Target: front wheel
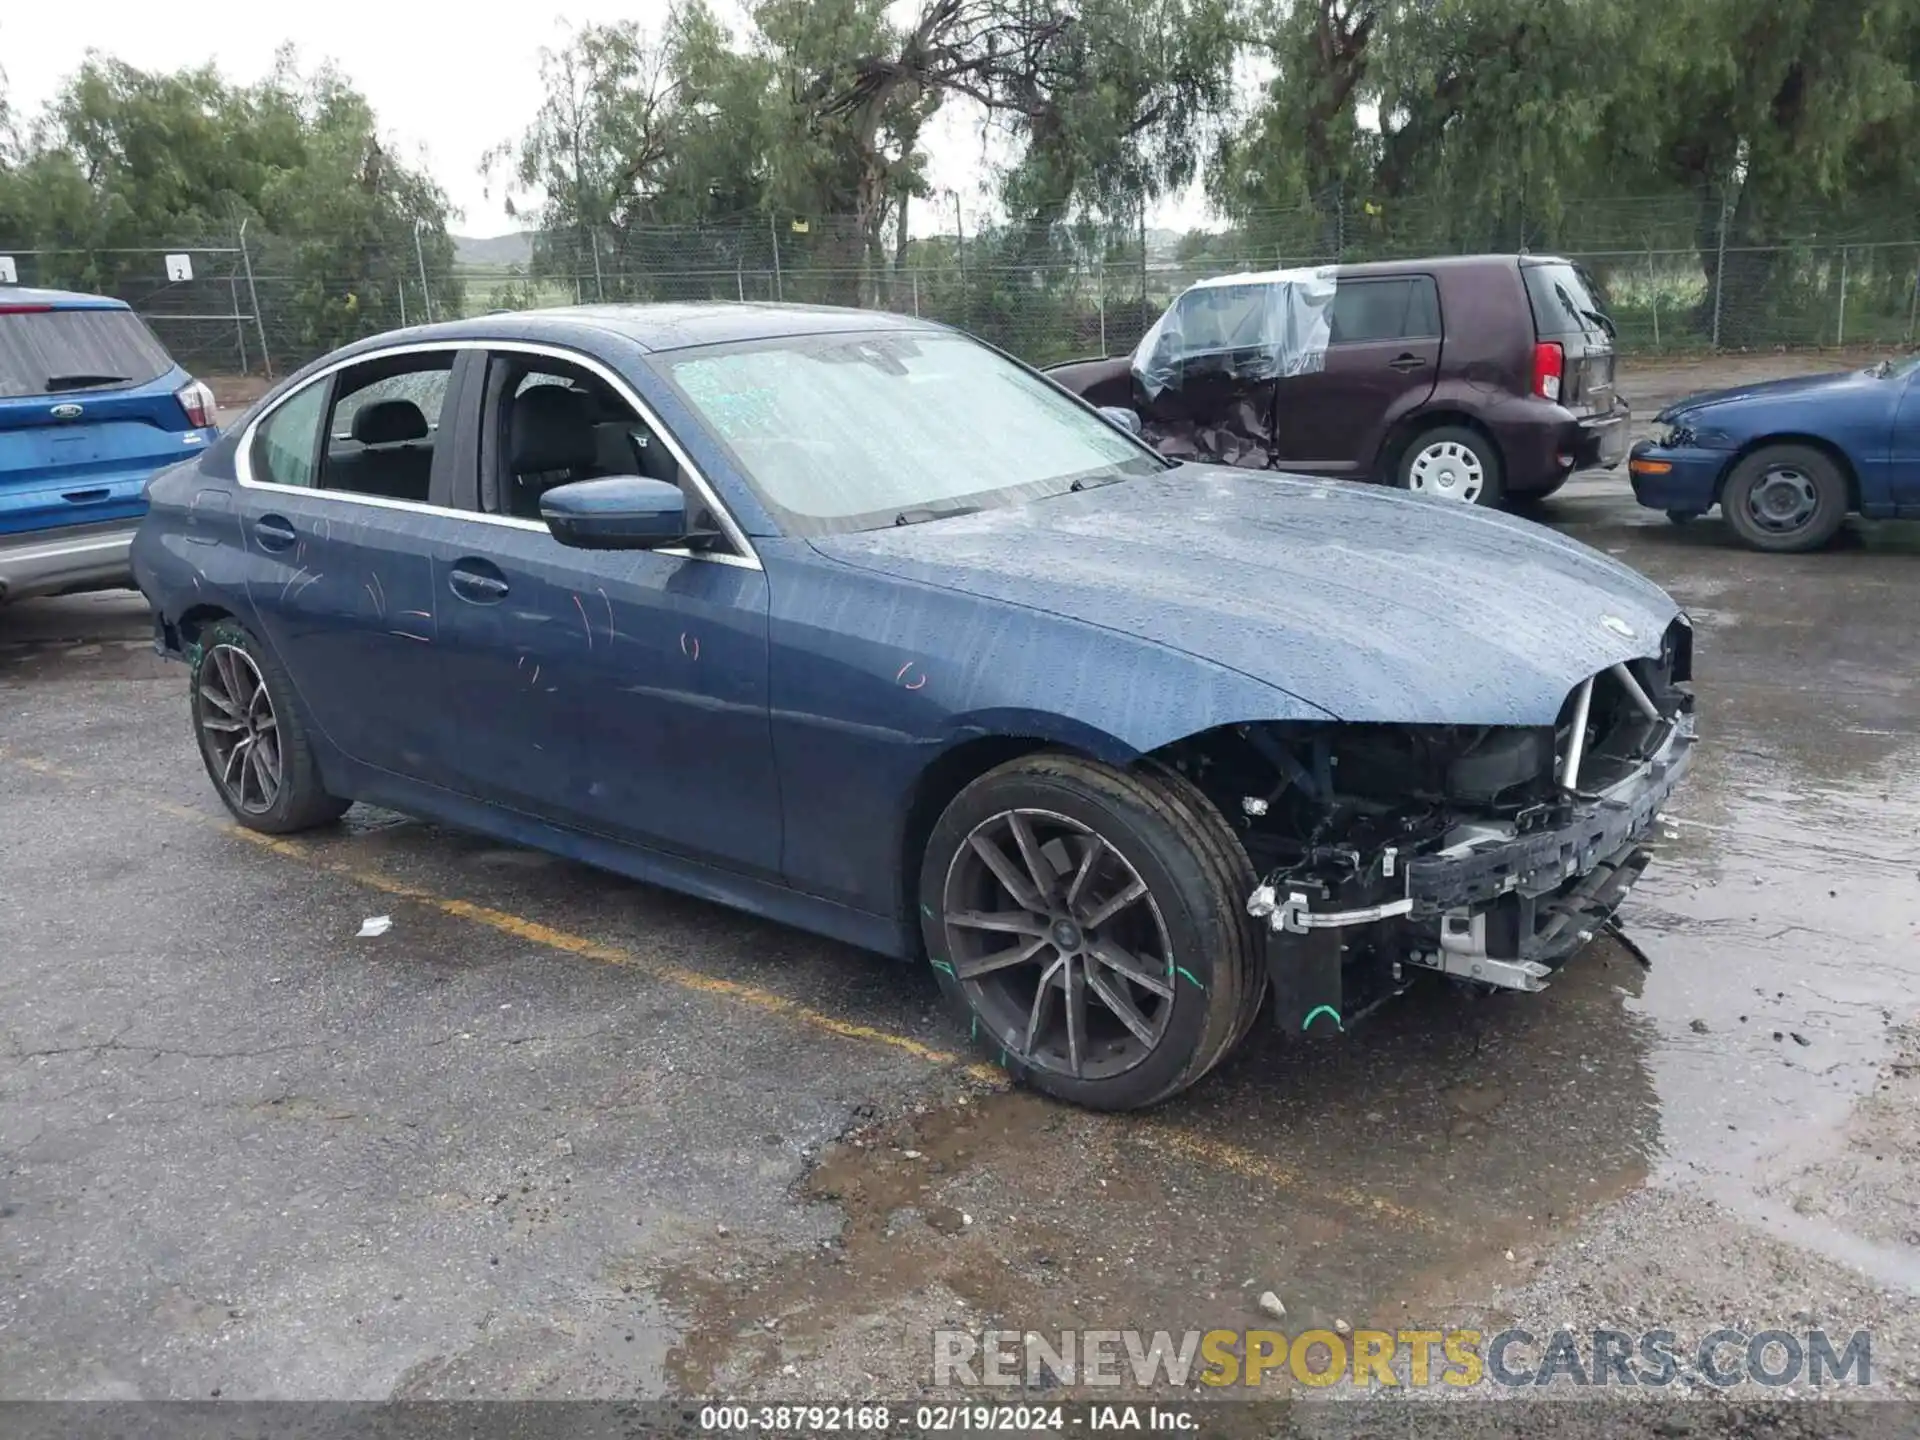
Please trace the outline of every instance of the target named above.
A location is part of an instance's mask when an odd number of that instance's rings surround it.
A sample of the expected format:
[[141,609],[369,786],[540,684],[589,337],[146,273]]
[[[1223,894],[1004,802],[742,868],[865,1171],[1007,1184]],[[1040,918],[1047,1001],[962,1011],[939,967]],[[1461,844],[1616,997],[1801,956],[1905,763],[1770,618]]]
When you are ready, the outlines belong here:
[[1815,550],[1831,541],[1842,525],[1849,507],[1847,484],[1839,468],[1825,452],[1806,446],[1776,445],[1762,448],[1738,462],[1727,481],[1721,500],[1723,514],[1739,539],[1751,548],[1776,554]]
[[237,622],[226,618],[204,628],[191,662],[191,714],[203,762],[224,804],[241,824],[261,832],[279,834],[310,828],[338,819],[350,803],[324,791],[304,724],[292,701],[292,684],[270,651]]
[[1255,880],[1244,852],[1216,810],[1193,792],[1151,773],[1121,770],[1069,756],[1043,753],[1004,764],[967,786],[942,815],[928,842],[920,879],[922,935],[942,988],[981,1047],[1020,1081],[1059,1098],[1104,1111],[1148,1107],[1194,1084],[1213,1068],[1243,1034],[1263,995],[1254,931],[1242,908]]
[[1402,489],[1445,499],[1491,507],[1500,503],[1503,477],[1499,453],[1492,443],[1477,431],[1459,426],[1441,426],[1416,436],[1401,454],[1397,469],[1397,482]]

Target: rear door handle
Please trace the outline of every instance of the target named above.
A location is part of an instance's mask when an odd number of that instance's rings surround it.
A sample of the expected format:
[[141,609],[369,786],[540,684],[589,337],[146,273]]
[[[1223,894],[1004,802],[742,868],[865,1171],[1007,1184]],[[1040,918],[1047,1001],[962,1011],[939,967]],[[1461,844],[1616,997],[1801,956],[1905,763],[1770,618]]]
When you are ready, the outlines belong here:
[[68,502],[78,504],[92,503],[107,500],[112,492],[106,488],[97,488],[63,493],[62,498]]
[[1426,360],[1407,352],[1389,362],[1390,367],[1404,373],[1427,365]]
[[291,523],[279,515],[269,514],[260,517],[254,522],[253,532],[262,548],[269,551],[282,551],[290,548],[298,542],[298,535]]
[[471,603],[480,604],[495,604],[507,597],[510,588],[503,574],[492,563],[476,558],[466,558],[456,562],[449,575],[449,585],[456,596]]

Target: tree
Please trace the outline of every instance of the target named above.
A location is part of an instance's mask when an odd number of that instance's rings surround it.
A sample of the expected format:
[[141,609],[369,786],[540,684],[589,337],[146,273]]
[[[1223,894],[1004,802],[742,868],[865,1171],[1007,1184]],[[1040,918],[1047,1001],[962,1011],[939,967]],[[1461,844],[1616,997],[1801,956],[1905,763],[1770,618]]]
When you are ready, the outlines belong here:
[[376,118],[364,97],[328,66],[303,74],[290,50],[282,50],[268,79],[248,88],[230,85],[210,66],[169,73],[150,72],[92,53],[39,119],[15,163],[0,176],[0,235],[59,253],[41,279],[111,291],[163,246],[231,245],[244,221],[255,244],[264,310],[272,299],[285,351],[311,354],[398,321],[401,288],[424,270],[440,311],[457,311],[446,196],[425,175],[401,163],[379,142]]

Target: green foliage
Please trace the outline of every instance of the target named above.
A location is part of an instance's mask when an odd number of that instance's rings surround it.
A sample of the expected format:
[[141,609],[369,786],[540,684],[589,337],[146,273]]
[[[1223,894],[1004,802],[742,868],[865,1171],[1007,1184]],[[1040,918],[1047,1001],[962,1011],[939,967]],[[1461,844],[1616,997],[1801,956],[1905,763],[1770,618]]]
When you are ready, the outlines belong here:
[[[959,102],[1015,139],[1020,156],[1001,178],[1019,254],[1032,264],[1086,239],[1074,230],[1103,215],[1130,224],[1144,198],[1185,182],[1196,169],[1202,134],[1227,97],[1232,48],[1225,0],[926,0],[910,13],[884,0],[757,0],[743,35],[732,35],[699,0],[691,0],[650,37],[631,24],[584,28],[542,61],[547,97],[528,128],[491,157],[517,193],[539,196],[538,222],[548,241],[535,261],[547,274],[592,274],[597,292],[611,294],[599,238],[624,262],[645,259],[649,234],[663,226],[696,227],[689,243],[717,286],[747,265],[805,273],[808,298],[878,303],[898,288],[887,276],[905,256],[911,205],[929,197],[920,136],[940,106]],[[742,254],[740,216],[769,217],[767,249]],[[712,245],[698,238],[704,226],[715,226]]]
[[402,283],[418,284],[422,262],[436,300],[451,313],[458,304],[446,197],[431,180],[384,150],[367,100],[329,66],[304,74],[284,49],[271,76],[253,87],[230,86],[211,66],[170,73],[148,72],[94,53],[55,98],[12,163],[0,168],[0,235],[13,247],[46,251],[38,280],[113,291],[135,270],[152,271],[155,246],[234,245],[244,224],[262,286],[275,288],[284,346],[308,355],[397,322]]
[[[1242,128],[1218,145],[1207,177],[1214,200],[1237,221],[1247,247],[1322,258],[1544,247],[1573,232],[1591,249],[1692,248],[1704,283],[1684,322],[1711,334],[1711,297],[1719,296],[1722,343],[1753,343],[1813,307],[1834,305],[1835,255],[1796,253],[1787,242],[1860,227],[1866,215],[1903,216],[1899,238],[1908,238],[1920,195],[1920,8],[1906,0],[1296,0],[1244,0],[1243,32],[1273,68],[1272,80]],[[1656,227],[1633,229],[1654,211],[1589,203],[1604,195],[1670,198]],[[1860,268],[1892,278],[1885,259]]]

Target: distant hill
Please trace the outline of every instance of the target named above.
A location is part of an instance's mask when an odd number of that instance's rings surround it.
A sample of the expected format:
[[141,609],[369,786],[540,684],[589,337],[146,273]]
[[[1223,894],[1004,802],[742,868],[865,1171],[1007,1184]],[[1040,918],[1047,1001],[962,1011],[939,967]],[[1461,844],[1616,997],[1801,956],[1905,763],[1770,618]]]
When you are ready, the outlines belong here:
[[491,237],[452,236],[457,264],[500,269],[509,266],[526,266],[531,260],[532,242],[529,232],[520,231]]

